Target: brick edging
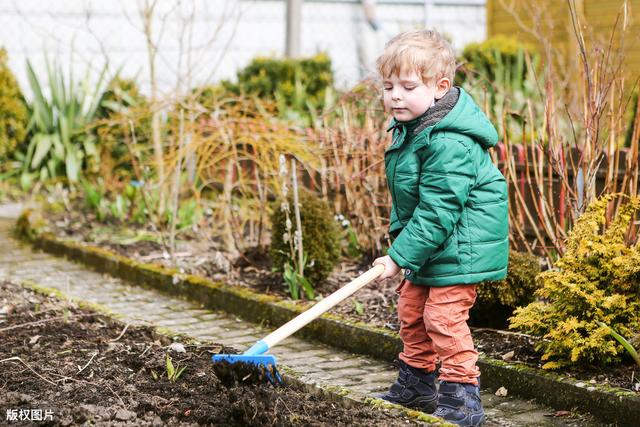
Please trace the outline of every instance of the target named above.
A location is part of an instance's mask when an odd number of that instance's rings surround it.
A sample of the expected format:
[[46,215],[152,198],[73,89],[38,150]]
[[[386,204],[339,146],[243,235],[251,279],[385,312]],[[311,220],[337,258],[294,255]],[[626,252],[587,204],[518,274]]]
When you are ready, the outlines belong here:
[[[107,250],[74,242],[60,240],[51,234],[38,232],[30,223],[28,212],[18,220],[16,228],[18,235],[44,251],[80,262],[98,271],[144,286],[154,288],[166,293],[203,304],[207,308],[229,312],[249,321],[279,326],[304,311],[305,307],[291,303],[273,296],[258,294],[250,290],[214,282],[199,276],[181,274],[176,270],[156,265],[140,263]],[[621,427],[634,426],[640,417],[640,396],[624,389],[600,385],[587,384],[552,373],[529,367],[511,364],[482,356],[478,362],[482,374],[482,385],[491,389],[504,387],[512,394],[525,398],[533,398],[556,409],[577,409],[609,423],[615,423]],[[299,331],[296,335],[317,341],[352,352],[368,355],[386,361],[393,361],[403,346],[397,333],[346,320],[334,315],[325,314]]]

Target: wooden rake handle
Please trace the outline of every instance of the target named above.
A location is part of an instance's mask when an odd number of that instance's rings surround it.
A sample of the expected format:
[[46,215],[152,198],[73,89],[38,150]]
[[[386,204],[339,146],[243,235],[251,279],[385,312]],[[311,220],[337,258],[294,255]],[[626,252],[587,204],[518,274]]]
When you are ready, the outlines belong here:
[[261,340],[267,344],[270,349],[327,311],[379,277],[384,271],[384,266],[379,263],[338,290],[321,300],[312,307],[299,315],[265,337]]

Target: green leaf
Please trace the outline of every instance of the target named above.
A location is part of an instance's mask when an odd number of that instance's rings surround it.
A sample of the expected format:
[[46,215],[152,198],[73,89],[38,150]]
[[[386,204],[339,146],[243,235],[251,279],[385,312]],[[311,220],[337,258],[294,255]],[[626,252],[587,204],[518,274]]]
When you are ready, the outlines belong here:
[[65,150],[63,145],[58,134],[52,134],[51,136],[51,140],[53,144],[53,154],[59,161],[63,161],[63,160],[65,156]]
[[609,326],[602,322],[597,323],[602,327],[607,328],[609,332],[625,349],[631,356],[638,366],[640,366],[640,356],[636,350],[631,343],[630,343],[622,336]]
[[20,182],[21,188],[25,191],[26,191],[32,187],[33,183],[33,178],[35,176],[31,173],[27,172],[23,172],[20,177]]
[[79,176],[80,166],[80,162],[78,158],[76,149],[75,148],[69,149],[65,161],[66,171],[69,181],[74,182],[78,180]]
[[175,375],[175,380],[177,381],[185,370],[186,368],[186,366],[184,366],[177,371]]
[[175,373],[175,369],[170,356],[167,353],[166,358],[166,368],[168,379],[171,380],[173,379]]
[[297,281],[301,284],[306,294],[307,299],[312,300],[316,297],[315,296],[313,288],[309,281],[304,277],[296,273],[296,277]]
[[33,169],[37,169],[40,165],[43,159],[48,155],[52,145],[52,140],[49,135],[43,134],[36,134],[33,138],[32,144],[33,142],[35,145],[35,152],[31,161],[30,168]]

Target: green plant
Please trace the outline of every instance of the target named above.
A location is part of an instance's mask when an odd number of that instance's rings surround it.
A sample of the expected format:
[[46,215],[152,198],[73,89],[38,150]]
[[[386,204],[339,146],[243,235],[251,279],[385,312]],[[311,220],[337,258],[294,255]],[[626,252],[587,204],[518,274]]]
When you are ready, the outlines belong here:
[[[304,269],[304,275],[311,284],[317,284],[326,279],[337,263],[340,255],[339,238],[339,233],[331,212],[326,202],[311,192],[302,190],[299,198],[302,229],[302,237],[306,254],[308,258],[308,262]],[[280,204],[273,207],[272,224],[272,234],[270,252],[270,256],[277,271],[284,271],[285,265],[292,265],[290,245],[291,234],[287,226],[287,215]],[[287,202],[289,206],[293,206],[293,197],[289,196]]]
[[[287,262],[284,265],[283,278],[287,286],[287,290],[291,297],[291,298],[295,300],[300,298],[300,290],[302,289],[305,293],[306,298],[312,301],[315,297],[313,287],[306,278],[297,271]],[[305,253],[304,262],[306,266],[307,256]]]
[[46,96],[41,82],[36,75],[30,62],[27,60],[27,72],[34,97],[29,104],[30,116],[29,129],[32,135],[24,160],[21,180],[24,187],[29,187],[35,177],[43,181],[50,177],[65,175],[71,183],[77,181],[84,170],[96,171],[99,162],[95,135],[89,131],[89,126],[96,115],[104,94],[104,79],[107,69],[106,64],[97,79],[92,81],[89,75],[90,67],[82,82],[75,82],[71,71],[66,76],[57,63],[51,64],[47,58],[46,62],[49,92]]
[[167,377],[170,382],[174,383],[178,380],[185,370],[186,366],[182,367],[181,368],[179,364],[174,367],[171,357],[167,353],[166,358],[166,369]]
[[640,365],[640,356],[637,351],[631,343],[613,329],[609,327],[603,322],[598,322],[599,326],[608,328],[612,336],[621,344],[634,360],[639,367]]
[[356,232],[351,225],[351,222],[341,214],[338,214],[333,217],[338,222],[342,236],[341,243],[342,241],[342,251],[345,256],[352,258],[357,258],[361,256],[362,250]]
[[364,304],[356,300],[354,300],[354,309],[358,315],[363,315],[365,310],[364,308]]
[[114,200],[109,203],[109,208],[112,215],[117,221],[121,221],[125,219],[127,212],[127,208],[128,200],[120,194],[116,194]]
[[[6,160],[9,156],[24,140],[26,135],[27,119],[27,110],[24,99],[21,92],[15,77],[8,66],[7,54],[5,49],[0,49],[0,161]],[[0,172],[4,169],[0,167]]]
[[121,222],[132,221],[138,224],[144,224],[148,219],[148,213],[140,189],[140,184],[134,181],[127,184],[120,191],[110,192],[105,187],[104,180],[100,178],[92,182],[82,177],[80,181],[82,186],[86,207],[95,214],[98,221],[103,222],[108,219],[112,219]]
[[573,364],[605,364],[618,361],[623,348],[610,334],[613,328],[621,335],[632,336],[640,330],[640,247],[624,242],[631,219],[640,205],[640,198],[629,198],[608,227],[604,226],[609,203],[623,196],[609,194],[595,200],[578,220],[568,236],[565,253],[555,264],[555,268],[540,274],[542,286],[535,294],[541,299],[517,310],[511,320],[510,328],[518,329],[541,337],[535,347],[543,352],[544,369],[553,369]]
[[88,208],[96,214],[96,218],[100,221],[104,221],[107,215],[108,203],[105,196],[106,191],[101,180],[97,180],[95,185],[85,179],[81,179],[81,184],[84,191],[85,201]]
[[198,203],[195,199],[191,199],[182,202],[179,207],[178,212],[178,230],[180,231],[190,227],[198,223],[198,222],[202,216],[202,209]]
[[477,300],[470,314],[472,323],[478,326],[486,326],[502,328],[507,327],[509,318],[517,307],[525,306],[534,300],[534,293],[539,287],[536,277],[541,271],[539,258],[531,254],[514,251],[510,251],[507,277],[501,281],[484,282],[477,286]]
[[534,293],[539,287],[536,281],[536,276],[541,272],[539,257],[531,254],[514,251],[510,251],[509,256],[509,262],[507,276],[505,280],[485,283],[478,287],[478,304],[487,305],[499,304],[514,308],[525,305],[533,301],[534,297]]

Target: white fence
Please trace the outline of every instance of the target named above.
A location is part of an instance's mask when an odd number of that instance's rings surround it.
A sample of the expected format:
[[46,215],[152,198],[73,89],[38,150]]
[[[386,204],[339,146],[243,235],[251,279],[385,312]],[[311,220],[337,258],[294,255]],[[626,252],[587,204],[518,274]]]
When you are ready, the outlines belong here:
[[[149,52],[141,12],[150,4],[156,4],[151,22],[151,44],[157,48],[156,64],[158,84],[162,92],[166,93],[225,78],[233,78],[237,69],[245,65],[256,55],[282,55],[285,44],[285,0],[63,0],[0,0],[0,45],[8,51],[11,66],[28,96],[29,92],[25,63],[28,58],[39,75],[45,72],[45,53],[67,68],[71,65],[76,76],[82,76],[90,63],[93,69],[100,69],[108,57],[111,72],[121,67],[121,74],[126,77],[136,77],[145,92],[149,91]],[[301,44],[303,56],[325,50],[332,58],[337,83],[341,86],[350,86],[366,74],[385,41],[400,31],[427,26],[438,29],[449,37],[455,48],[460,49],[469,42],[483,40],[486,34],[485,0],[400,0],[372,1],[379,26],[376,32],[365,18],[362,1],[306,0],[302,6]]]

